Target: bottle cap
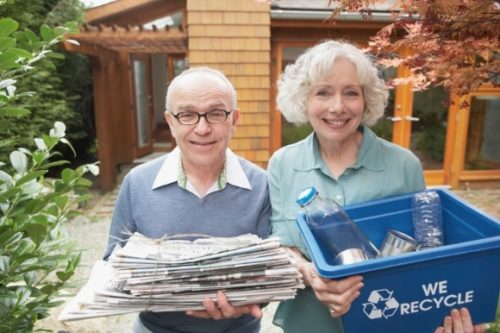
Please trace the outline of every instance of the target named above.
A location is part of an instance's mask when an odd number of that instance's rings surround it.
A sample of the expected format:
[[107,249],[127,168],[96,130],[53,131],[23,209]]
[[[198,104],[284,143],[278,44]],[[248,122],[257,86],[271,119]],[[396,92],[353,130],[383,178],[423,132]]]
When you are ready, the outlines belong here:
[[316,196],[318,193],[315,187],[311,186],[304,189],[299,195],[296,201],[298,205],[302,207],[306,205],[312,201]]

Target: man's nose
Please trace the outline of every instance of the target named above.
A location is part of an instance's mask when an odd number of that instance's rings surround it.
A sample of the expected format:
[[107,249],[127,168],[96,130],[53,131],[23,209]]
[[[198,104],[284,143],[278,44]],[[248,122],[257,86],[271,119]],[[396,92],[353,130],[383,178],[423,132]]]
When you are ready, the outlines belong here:
[[195,128],[195,132],[202,135],[205,134],[210,133],[211,129],[210,125],[207,121],[206,117],[200,117],[199,121],[196,125]]

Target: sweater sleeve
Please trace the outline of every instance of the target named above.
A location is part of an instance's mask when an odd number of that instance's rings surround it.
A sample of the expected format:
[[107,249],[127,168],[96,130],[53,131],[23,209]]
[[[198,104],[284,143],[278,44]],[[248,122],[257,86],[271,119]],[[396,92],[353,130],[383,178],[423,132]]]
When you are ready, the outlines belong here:
[[133,219],[131,193],[131,181],[129,175],[127,175],[124,180],[120,190],[114,211],[110,228],[108,239],[108,243],[104,254],[103,259],[107,261],[115,246],[119,243],[123,246],[131,235],[131,234],[137,230]]
[[259,216],[257,223],[257,232],[258,236],[262,238],[266,238],[269,237],[271,231],[270,229],[270,225],[271,205],[269,199],[269,194],[267,188],[265,189],[266,197],[262,206],[262,210],[260,211]]

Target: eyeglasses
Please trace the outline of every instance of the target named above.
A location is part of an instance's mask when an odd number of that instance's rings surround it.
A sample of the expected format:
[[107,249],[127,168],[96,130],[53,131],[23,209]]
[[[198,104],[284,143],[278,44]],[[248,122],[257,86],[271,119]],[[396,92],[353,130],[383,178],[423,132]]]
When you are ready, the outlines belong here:
[[224,122],[232,111],[228,111],[220,109],[221,110],[213,110],[205,113],[189,112],[180,112],[172,115],[177,119],[180,124],[187,125],[193,125],[199,123],[201,117],[204,117],[207,122],[211,124],[221,123]]

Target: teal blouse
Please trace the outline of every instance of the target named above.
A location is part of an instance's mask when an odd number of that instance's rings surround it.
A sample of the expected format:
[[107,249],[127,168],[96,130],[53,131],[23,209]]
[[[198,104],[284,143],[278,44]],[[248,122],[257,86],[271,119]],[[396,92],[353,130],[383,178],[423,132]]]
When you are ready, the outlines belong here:
[[[337,179],[333,177],[320,155],[317,139],[314,133],[301,141],[282,148],[274,153],[268,164],[268,177],[272,211],[272,235],[280,237],[284,246],[297,247],[306,257],[310,258],[305,245],[300,236],[295,220],[300,207],[294,202],[304,187],[315,186],[321,196],[331,198],[343,206],[422,190],[425,188],[422,166],[417,157],[409,150],[377,137],[367,126],[359,129],[364,134],[358,158],[355,164],[347,168]],[[326,307],[318,301],[310,288],[300,291],[295,299],[279,303],[273,322],[283,328],[285,333],[301,333],[305,332],[326,333],[338,333],[343,332],[341,321],[330,316]]]

